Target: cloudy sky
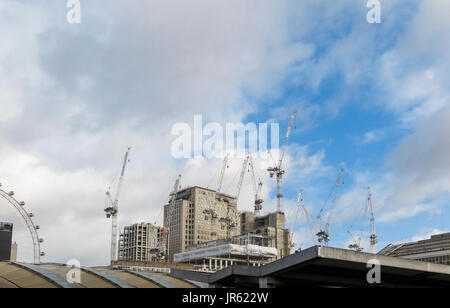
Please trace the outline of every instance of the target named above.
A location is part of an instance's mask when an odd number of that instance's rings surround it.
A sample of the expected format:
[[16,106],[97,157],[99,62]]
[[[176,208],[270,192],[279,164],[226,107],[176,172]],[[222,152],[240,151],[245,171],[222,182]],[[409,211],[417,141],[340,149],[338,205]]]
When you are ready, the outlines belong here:
[[[75,258],[85,265],[100,265],[109,263],[110,222],[104,216],[104,193],[120,168],[122,157],[128,146],[133,146],[120,203],[119,225],[141,222],[161,223],[161,210],[179,172],[183,175],[182,186],[199,185],[215,187],[221,159],[175,159],[171,154],[171,127],[178,122],[193,123],[194,114],[201,114],[205,122],[278,122],[283,135],[292,109],[298,111],[285,162],[285,209],[291,226],[298,190],[305,189],[304,202],[314,220],[334,186],[340,168],[346,168],[345,179],[338,196],[331,228],[332,246],[346,247],[350,241],[347,229],[359,234],[368,184],[372,189],[379,249],[392,242],[423,239],[433,233],[449,231],[450,153],[450,23],[450,2],[442,0],[381,0],[382,19],[380,24],[368,24],[366,0],[309,0],[297,1],[251,0],[123,1],[81,0],[81,24],[68,24],[66,1],[1,0],[0,8],[0,180],[5,190],[14,190],[18,199],[26,201],[28,210],[34,213],[44,239],[45,261],[63,262]],[[0,221],[14,221],[20,261],[31,261],[31,241],[22,222],[7,202],[0,200]],[[265,213],[275,209],[275,184],[264,169],[271,163],[261,158],[257,163],[264,185]],[[242,160],[232,159],[223,187],[231,194],[236,190],[236,179]],[[295,235],[298,246],[305,247],[312,245],[304,216],[300,214]],[[240,210],[252,210],[252,184],[247,176],[239,203]]]

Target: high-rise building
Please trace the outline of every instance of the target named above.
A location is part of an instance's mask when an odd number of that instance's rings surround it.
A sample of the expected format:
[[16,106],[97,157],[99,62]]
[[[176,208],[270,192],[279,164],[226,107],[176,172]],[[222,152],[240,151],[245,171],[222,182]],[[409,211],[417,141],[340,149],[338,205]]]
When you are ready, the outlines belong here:
[[280,212],[270,213],[264,216],[255,216],[255,214],[251,212],[244,212],[241,216],[241,234],[244,235],[249,233],[271,237],[273,237],[275,241],[275,246],[278,251],[278,259],[286,257],[291,254],[290,241],[290,230],[285,228],[286,222],[285,214]]
[[235,197],[204,188],[196,186],[183,189],[176,194],[174,202],[170,199],[168,204],[164,206],[164,226],[168,231],[169,260],[173,260],[173,255],[177,253],[185,252],[188,246],[210,241],[229,238],[240,234],[240,211],[237,210],[237,200]]
[[9,261],[11,257],[11,247],[12,241],[13,225],[12,223],[8,223],[0,222],[0,261]]
[[430,239],[423,240],[415,242],[395,244],[390,244],[380,251],[378,254],[382,255],[416,260],[433,263],[450,265],[450,233],[443,233],[445,234],[432,235]]
[[136,261],[159,261],[159,245],[162,234],[162,228],[148,223],[139,223],[124,227],[124,232],[120,234],[119,247],[119,260]]

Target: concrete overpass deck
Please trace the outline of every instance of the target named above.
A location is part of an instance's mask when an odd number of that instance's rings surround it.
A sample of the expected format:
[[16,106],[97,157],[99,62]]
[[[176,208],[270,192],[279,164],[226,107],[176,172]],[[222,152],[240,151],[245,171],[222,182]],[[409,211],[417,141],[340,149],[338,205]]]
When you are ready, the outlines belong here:
[[[261,267],[235,266],[229,267],[212,274],[208,274],[182,270],[172,270],[171,276],[182,279],[187,279],[207,283],[212,287],[450,287],[450,266],[378,255],[336,248],[315,246]],[[367,279],[367,275],[373,266],[367,265],[375,259],[380,265],[380,277],[381,283],[370,284]]]

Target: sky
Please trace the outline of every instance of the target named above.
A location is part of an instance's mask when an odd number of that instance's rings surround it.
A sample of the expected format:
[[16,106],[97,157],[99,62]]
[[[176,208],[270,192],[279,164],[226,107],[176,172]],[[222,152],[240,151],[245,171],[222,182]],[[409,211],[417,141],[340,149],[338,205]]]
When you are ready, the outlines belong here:
[[[44,262],[66,262],[74,258],[87,266],[109,264],[110,222],[104,215],[105,192],[119,170],[127,147],[133,146],[120,200],[119,227],[138,222],[162,223],[161,212],[178,174],[182,174],[182,187],[195,185],[216,187],[221,164],[221,158],[175,159],[170,150],[175,138],[170,132],[174,124],[182,122],[192,125],[195,114],[202,115],[205,123],[280,123],[280,137],[282,141],[292,110],[297,112],[284,163],[284,208],[289,228],[294,225],[297,193],[304,188],[303,199],[313,222],[333,189],[340,169],[345,167],[344,180],[339,190],[331,223],[331,246],[345,248],[352,241],[347,231],[360,234],[368,186],[371,186],[379,250],[390,243],[421,240],[433,234],[449,231],[450,153],[450,25],[450,2],[435,0],[381,0],[381,23],[368,23],[366,0],[280,0],[255,0],[121,1],[81,0],[81,23],[68,23],[66,1],[1,0],[0,5],[0,181],[5,191],[14,190],[19,201],[24,200],[36,223],[40,225],[39,235],[43,238]],[[14,240],[19,243],[19,261],[31,262],[31,240],[23,223],[9,203],[0,199],[0,221],[15,222]],[[270,159],[256,159],[257,172],[263,182],[264,214],[276,210],[276,185],[265,169],[271,165]],[[300,213],[293,236],[298,249],[313,245],[304,214]],[[223,186],[227,193],[235,193],[242,159],[230,159]],[[240,210],[252,210],[253,192],[250,176],[246,176],[238,203]],[[362,241],[367,251],[369,231],[366,221]]]

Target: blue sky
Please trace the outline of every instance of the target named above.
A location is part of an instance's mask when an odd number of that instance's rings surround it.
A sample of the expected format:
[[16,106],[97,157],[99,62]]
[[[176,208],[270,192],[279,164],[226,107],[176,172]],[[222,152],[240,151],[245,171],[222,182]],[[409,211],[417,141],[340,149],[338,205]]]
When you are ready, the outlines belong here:
[[[387,11],[383,6],[383,22],[379,24],[368,24],[361,15],[361,8],[356,5],[345,6],[346,16],[334,15],[323,25],[314,28],[308,33],[304,33],[300,40],[304,43],[315,46],[315,52],[303,65],[309,68],[288,75],[280,85],[279,96],[272,104],[272,108],[305,106],[315,106],[314,112],[303,115],[301,107],[297,124],[299,132],[293,134],[289,142],[306,146],[311,152],[324,151],[325,155],[322,163],[329,166],[334,172],[318,179],[310,180],[305,178],[299,183],[286,183],[285,195],[294,199],[300,186],[318,186],[321,190],[314,190],[311,194],[305,193],[305,202],[313,207],[311,214],[314,218],[334,184],[339,168],[344,165],[349,171],[345,176],[346,182],[341,189],[341,194],[353,194],[355,215],[336,223],[332,228],[333,245],[345,246],[349,238],[346,231],[351,228],[354,234],[359,234],[366,193],[356,195],[351,192],[357,189],[361,190],[368,185],[378,185],[391,170],[389,158],[393,150],[397,148],[404,138],[414,134],[416,122],[404,124],[403,117],[409,110],[395,111],[386,108],[392,98],[382,85],[384,81],[380,75],[383,58],[398,47],[411,30],[411,25],[432,1],[426,4],[415,1],[394,1]],[[377,222],[377,230],[380,242],[378,248],[392,242],[409,240],[417,234],[431,232],[438,230],[448,230],[448,221],[450,217],[447,194],[438,210],[425,211],[410,217],[399,217],[392,220]],[[415,57],[398,68],[400,73],[398,77],[404,78],[439,61],[437,55],[425,52],[419,57]],[[320,81],[311,82],[307,73],[323,67],[319,64],[332,57],[335,61],[323,71]],[[271,108],[249,117],[248,121],[257,121],[262,118],[271,118]],[[377,200],[386,197],[387,191],[377,190],[372,198],[377,206]],[[420,97],[404,104],[426,104],[427,97]],[[367,182],[362,182],[354,179],[360,173],[367,174]],[[355,72],[359,75],[357,80],[349,80],[347,76]],[[339,60],[350,61],[352,66],[341,66]],[[435,197],[431,195],[418,202],[427,202]],[[282,134],[286,127],[288,115],[286,112]],[[338,48],[350,51],[352,54],[340,53]],[[442,34],[442,40],[449,40],[448,35]],[[304,233],[305,229],[299,226],[297,232]],[[367,221],[365,226],[366,238],[369,226]],[[415,155],[413,151],[408,155]]]
[[[220,167],[220,159],[174,159],[171,154],[171,127],[178,122],[192,123],[194,114],[202,114],[206,122],[279,122],[283,136],[291,111],[297,110],[296,128],[291,135],[285,163],[285,210],[291,225],[298,189],[305,188],[305,204],[314,217],[334,185],[339,168],[346,167],[345,182],[338,196],[331,227],[333,246],[346,247],[349,240],[347,229],[358,234],[368,184],[372,187],[379,249],[390,242],[416,240],[437,232],[449,231],[450,151],[450,22],[447,17],[450,5],[447,1],[381,0],[381,24],[368,24],[366,0],[243,1],[233,0],[146,1],[140,0],[121,1],[81,0],[82,24],[68,24],[66,18],[68,10],[64,2],[55,0],[46,2],[5,0],[0,3],[0,107],[2,111],[0,124],[0,182],[26,201],[41,227],[40,233],[46,240],[47,260],[62,262],[75,258],[85,265],[107,264],[108,260],[110,222],[103,217],[104,192],[120,165],[123,153],[132,144],[131,160],[121,198],[120,227],[135,222],[156,221],[178,174],[183,173],[182,185],[207,185]],[[19,243],[19,258],[29,260],[29,237],[13,210],[0,202],[0,218],[17,223],[15,238]],[[265,172],[269,162],[261,160],[257,163],[264,182],[265,212],[275,209],[275,183]],[[246,178],[239,205],[242,210],[252,210],[251,182]],[[296,244],[310,245],[305,219],[301,215],[295,235]],[[223,186],[232,188],[242,161],[233,160]]]

